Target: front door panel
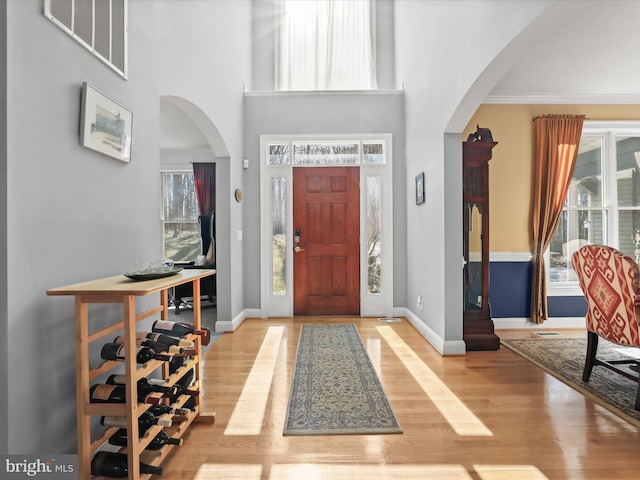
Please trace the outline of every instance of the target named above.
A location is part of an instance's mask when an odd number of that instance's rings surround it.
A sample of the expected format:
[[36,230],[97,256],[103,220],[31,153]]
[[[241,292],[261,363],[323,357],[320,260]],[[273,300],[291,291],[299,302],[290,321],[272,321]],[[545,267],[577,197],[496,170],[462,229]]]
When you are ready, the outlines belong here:
[[293,214],[295,238],[294,243],[294,315],[358,315],[360,311],[359,248],[359,167],[329,167],[307,168],[293,168]]

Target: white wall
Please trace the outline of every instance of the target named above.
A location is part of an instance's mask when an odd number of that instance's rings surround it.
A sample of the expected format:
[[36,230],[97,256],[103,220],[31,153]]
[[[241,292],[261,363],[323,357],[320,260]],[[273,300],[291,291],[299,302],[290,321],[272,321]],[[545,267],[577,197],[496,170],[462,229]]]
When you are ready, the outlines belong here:
[[[461,353],[462,327],[462,179],[460,133],[490,87],[482,85],[486,92],[474,92],[475,83],[490,63],[512,39],[541,13],[552,1],[511,2],[495,1],[435,1],[421,2],[397,0],[395,4],[396,36],[396,80],[404,84],[406,99],[406,141],[407,175],[406,182],[408,258],[407,267],[407,307],[424,326],[423,332],[427,332],[442,342],[437,347],[446,353]],[[421,172],[425,173],[426,202],[418,207],[414,200],[414,177]],[[417,309],[416,299],[419,294],[424,298],[424,310]],[[455,114],[458,121],[449,125]]]
[[[231,184],[240,184],[242,149],[242,86],[249,77],[250,2],[246,1],[129,2],[129,78],[126,82],[72,40],[69,36],[43,16],[41,0],[9,0],[7,4],[7,113],[10,119],[7,130],[7,275],[10,280],[5,296],[8,320],[8,341],[7,358],[9,407],[7,436],[11,439],[9,453],[72,453],[76,451],[74,299],[45,296],[46,289],[125,272],[137,261],[161,258],[160,187],[160,96],[175,95],[189,99],[209,117],[221,133],[230,153],[227,175]],[[88,81],[134,112],[132,164],[126,164],[78,146],[81,82]],[[90,328],[122,318],[122,308],[102,306],[90,310],[93,319]],[[230,278],[231,316],[243,309],[241,269]],[[241,243],[228,241],[231,260],[241,264]],[[236,206],[231,213],[232,228],[242,228],[242,210]],[[92,363],[100,362],[93,352]]]

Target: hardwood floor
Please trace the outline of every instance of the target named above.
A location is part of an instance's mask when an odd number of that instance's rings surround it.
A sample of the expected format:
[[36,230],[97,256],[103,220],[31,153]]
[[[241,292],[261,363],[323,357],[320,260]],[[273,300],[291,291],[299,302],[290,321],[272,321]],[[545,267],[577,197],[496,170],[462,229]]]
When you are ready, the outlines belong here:
[[[183,446],[175,449],[164,463],[165,472],[162,478],[200,480],[220,479],[273,480],[357,479],[364,478],[395,479],[551,480],[562,479],[640,479],[640,429],[624,421],[504,347],[495,352],[471,352],[464,356],[441,357],[407,320],[388,324],[375,319],[310,317],[289,319],[247,319],[235,333],[226,333],[205,352],[203,375],[205,410],[216,411],[216,424],[196,424],[185,434]],[[355,323],[404,433],[404,434],[283,437],[282,432],[300,329],[303,323]],[[502,336],[532,335],[521,331],[499,331]],[[570,335],[585,334],[580,330],[561,332]]]

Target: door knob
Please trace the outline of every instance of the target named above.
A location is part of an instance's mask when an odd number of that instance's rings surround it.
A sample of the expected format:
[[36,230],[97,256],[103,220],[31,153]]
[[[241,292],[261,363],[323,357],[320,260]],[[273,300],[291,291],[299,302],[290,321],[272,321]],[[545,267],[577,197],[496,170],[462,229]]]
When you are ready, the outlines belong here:
[[297,245],[294,249],[294,252],[299,253],[299,252],[305,250],[303,249],[298,246]]

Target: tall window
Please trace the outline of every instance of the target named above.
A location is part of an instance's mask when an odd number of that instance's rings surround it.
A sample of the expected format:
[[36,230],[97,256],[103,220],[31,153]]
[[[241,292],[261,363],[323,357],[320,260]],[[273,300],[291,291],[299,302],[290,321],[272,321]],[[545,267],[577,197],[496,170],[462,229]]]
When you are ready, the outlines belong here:
[[640,262],[640,123],[622,122],[585,122],[572,181],[565,202],[563,213],[549,248],[549,277],[550,287],[577,286],[577,278],[571,266],[571,255],[584,244],[606,244],[618,249]]
[[192,172],[162,172],[163,190],[163,232],[164,258],[170,258],[176,261],[193,261],[201,252],[201,243],[200,226],[198,222],[198,211],[193,174]]
[[279,77],[280,90],[366,90],[377,89],[375,61],[374,14],[373,2],[369,0],[281,0],[282,9],[280,30],[279,69]]

